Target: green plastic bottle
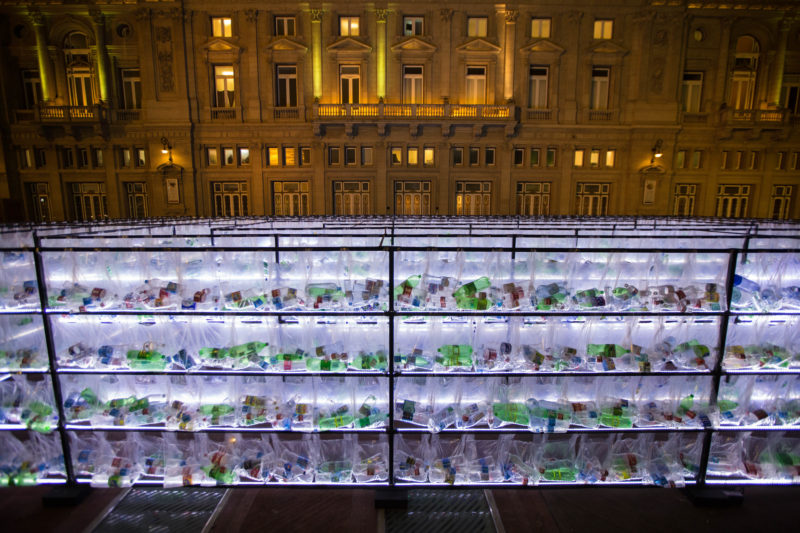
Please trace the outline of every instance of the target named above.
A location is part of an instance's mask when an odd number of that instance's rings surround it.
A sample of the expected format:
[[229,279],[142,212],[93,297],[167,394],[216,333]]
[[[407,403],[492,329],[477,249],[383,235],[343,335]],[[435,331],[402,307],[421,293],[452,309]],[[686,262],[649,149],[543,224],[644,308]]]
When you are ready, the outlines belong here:
[[488,277],[484,276],[473,281],[463,285],[454,291],[453,295],[456,300],[466,297],[472,297],[479,291],[481,291],[491,286],[491,283]]
[[395,299],[405,292],[406,289],[412,289],[416,287],[419,283],[421,279],[421,275],[415,275],[408,278],[400,284],[394,288],[394,297]]
[[494,403],[492,407],[493,413],[496,418],[504,422],[512,423],[527,426],[529,425],[530,418],[528,409],[526,405],[522,403]]
[[451,344],[442,346],[437,351],[442,355],[437,357],[436,358],[436,362],[441,365],[447,367],[468,367],[472,365],[472,346],[468,345],[459,345]]

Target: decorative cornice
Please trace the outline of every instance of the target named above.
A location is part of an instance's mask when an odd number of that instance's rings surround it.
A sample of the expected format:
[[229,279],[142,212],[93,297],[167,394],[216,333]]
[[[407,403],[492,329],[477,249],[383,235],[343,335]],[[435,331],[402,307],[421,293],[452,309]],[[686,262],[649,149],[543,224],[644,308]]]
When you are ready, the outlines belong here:
[[507,10],[504,12],[505,22],[508,24],[515,24],[517,19],[519,15],[519,11],[517,10]]

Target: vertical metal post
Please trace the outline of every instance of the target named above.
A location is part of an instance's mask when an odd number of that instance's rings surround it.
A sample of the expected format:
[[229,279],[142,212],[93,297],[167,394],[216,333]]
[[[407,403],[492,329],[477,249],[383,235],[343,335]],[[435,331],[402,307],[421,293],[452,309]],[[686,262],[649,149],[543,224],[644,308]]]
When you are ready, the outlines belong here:
[[[712,387],[708,404],[713,407],[717,402],[719,387],[723,371],[722,362],[724,358],[729,320],[731,315],[730,311],[734,277],[738,255],[738,250],[730,250],[725,289],[725,303],[726,307],[720,318],[718,349],[718,356],[712,374]],[[712,427],[705,428],[703,445],[697,480],[697,485],[701,487],[705,486],[711,443],[713,435],[716,430]]]
[[41,307],[40,312],[42,317],[43,329],[48,353],[49,369],[56,406],[59,418],[57,427],[61,442],[68,485],[75,485],[77,482],[72,463],[72,458],[69,440],[66,430],[66,418],[61,387],[56,368],[56,355],[49,318],[46,312],[48,301],[42,260],[40,248],[40,238],[34,229],[34,260]]
[[389,342],[388,350],[389,354],[389,424],[388,430],[389,448],[389,485],[393,487],[395,483],[394,476],[394,441],[395,437],[394,418],[395,401],[394,384],[395,375],[394,368],[394,330],[395,320],[394,297],[394,256],[395,252],[394,241],[394,227],[392,227],[392,235],[390,245],[387,249],[389,254],[389,270],[388,274],[389,280],[388,286],[389,308],[388,312]]

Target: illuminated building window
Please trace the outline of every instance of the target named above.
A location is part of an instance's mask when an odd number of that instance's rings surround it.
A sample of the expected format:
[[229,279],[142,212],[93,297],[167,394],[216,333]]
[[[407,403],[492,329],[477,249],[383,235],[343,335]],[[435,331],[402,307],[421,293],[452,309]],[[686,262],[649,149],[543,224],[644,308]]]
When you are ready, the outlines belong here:
[[235,89],[234,70],[232,65],[218,65],[214,67],[214,84],[215,88],[214,95],[215,95],[214,102],[215,107],[226,108],[234,107],[235,103]]
[[532,18],[531,23],[531,38],[550,38],[551,34],[551,18]]
[[340,36],[360,36],[360,18],[356,16],[339,16],[340,32]]
[[608,108],[609,100],[609,85],[610,69],[603,67],[592,67],[592,78],[591,93],[590,108],[597,110],[604,110]]
[[700,111],[701,107],[701,101],[703,78],[703,72],[684,72],[683,77],[681,102],[683,112],[696,113]]
[[360,93],[360,65],[340,65],[340,96],[342,104],[358,104]]
[[424,23],[424,18],[420,16],[404,16],[403,19],[403,34],[406,36],[415,36],[423,35]]
[[530,65],[529,88],[529,107],[536,109],[546,109],[548,105],[548,67],[542,66]]
[[609,149],[606,151],[606,155],[605,166],[608,168],[613,168],[615,165],[615,160],[616,150],[614,149]]
[[488,19],[485,17],[468,17],[467,22],[467,37],[486,37],[487,35]]
[[275,36],[296,36],[296,20],[294,16],[275,16]]
[[212,36],[217,37],[226,37],[224,38],[232,37],[232,19],[229,17],[212,17]]
[[418,147],[408,147],[407,152],[407,164],[410,166],[414,166],[418,165],[419,161],[419,151]]
[[142,104],[141,89],[140,69],[123,69],[121,72],[123,99],[123,107],[126,109],[141,109]]
[[432,147],[425,147],[423,150],[423,165],[428,167],[435,166],[435,149]]
[[419,104],[423,103],[423,67],[418,65],[403,65],[403,103],[414,104]]
[[278,65],[276,68],[276,107],[297,107],[297,69],[296,65]]
[[468,105],[474,105],[485,104],[486,96],[486,66],[467,66],[466,71],[465,99],[464,103]]
[[593,39],[611,39],[613,34],[613,20],[607,19],[598,19],[594,21]]

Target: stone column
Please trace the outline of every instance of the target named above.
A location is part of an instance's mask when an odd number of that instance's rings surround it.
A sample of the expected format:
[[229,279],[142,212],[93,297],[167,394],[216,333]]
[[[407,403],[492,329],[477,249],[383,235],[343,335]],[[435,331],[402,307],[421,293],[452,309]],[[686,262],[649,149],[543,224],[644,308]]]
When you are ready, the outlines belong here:
[[388,10],[384,9],[376,9],[377,29],[376,41],[377,45],[377,94],[379,101],[385,99],[386,93],[386,41],[387,37],[386,32]]
[[38,64],[40,80],[42,88],[42,94],[45,102],[51,102],[55,100],[56,96],[56,90],[53,66],[48,54],[48,45],[45,30],[44,17],[38,9],[29,11],[29,15],[33,24],[36,40]]
[[440,15],[442,31],[442,50],[439,55],[442,65],[439,74],[440,75],[439,82],[440,95],[443,101],[450,100],[451,94],[450,81],[451,61],[450,54],[452,37],[451,34],[451,22],[453,14],[453,10],[449,8],[441,8]]
[[108,69],[108,57],[105,40],[105,35],[104,16],[100,10],[96,8],[92,8],[89,13],[91,17],[96,38],[97,61],[100,97],[101,101],[106,104],[110,103],[110,81]]
[[515,40],[516,20],[519,13],[515,10],[508,10],[504,11],[505,21],[504,63],[504,84],[503,95],[505,103],[513,100],[514,96],[514,88]]
[[322,9],[311,9],[311,30],[312,52],[312,68],[313,94],[314,100],[318,102],[322,99],[322,30],[321,26],[322,18]]
[[782,19],[779,23],[779,29],[778,44],[771,71],[770,90],[768,97],[768,103],[779,106],[780,104],[780,98],[784,72],[788,35],[791,24],[790,20],[786,19]]

